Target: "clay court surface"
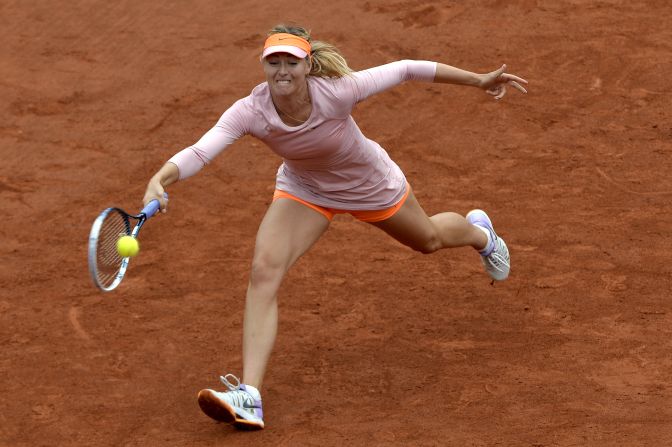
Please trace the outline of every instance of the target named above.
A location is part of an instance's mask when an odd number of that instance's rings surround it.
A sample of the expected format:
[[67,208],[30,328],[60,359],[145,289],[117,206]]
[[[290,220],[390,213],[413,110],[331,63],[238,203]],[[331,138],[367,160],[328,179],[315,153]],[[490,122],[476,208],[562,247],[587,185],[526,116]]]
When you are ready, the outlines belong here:
[[[5,446],[548,446],[660,446],[672,444],[672,283],[670,221],[672,211],[670,73],[672,69],[672,8],[667,1],[354,1],[285,2],[200,0],[191,2],[121,1],[26,2],[0,1],[0,206],[4,218],[0,233],[0,445]],[[403,168],[426,212],[487,210],[512,251],[511,279],[491,286],[473,249],[446,250],[427,257],[410,251],[372,227],[340,215],[323,238],[291,271],[280,293],[280,332],[263,391],[267,429],[256,433],[237,432],[202,415],[195,398],[199,389],[218,386],[218,374],[240,373],[243,302],[256,230],[272,196],[279,158],[255,139],[244,137],[196,177],[172,186],[169,213],[150,222],[141,233],[142,250],[119,289],[107,295],[94,289],[87,272],[86,245],[91,221],[108,205],[138,211],[147,180],[172,154],[196,141],[232,103],[264,80],[257,58],[267,29],[286,20],[312,27],[314,37],[337,44],[355,70],[400,59],[432,59],[475,71],[491,71],[502,63],[531,82],[527,97],[512,91],[500,102],[473,88],[409,83],[360,103],[354,115],[366,135],[380,142]]]

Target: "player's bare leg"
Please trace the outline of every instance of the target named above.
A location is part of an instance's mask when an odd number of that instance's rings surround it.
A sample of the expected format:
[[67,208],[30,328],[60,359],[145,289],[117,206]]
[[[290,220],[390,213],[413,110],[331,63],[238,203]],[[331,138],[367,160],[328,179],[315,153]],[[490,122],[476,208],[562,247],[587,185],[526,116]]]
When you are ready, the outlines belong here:
[[411,190],[407,199],[399,211],[392,217],[384,221],[372,224],[385,231],[400,242],[418,251],[425,253],[431,253],[444,248],[471,246],[478,250],[486,271],[493,280],[503,280],[508,277],[510,268],[510,259],[508,249],[504,240],[498,237],[487,214],[481,210],[473,210],[464,217],[456,213],[448,212],[441,213],[428,217]]
[[301,255],[313,245],[329,226],[329,221],[319,213],[295,201],[281,198],[271,204],[259,228],[246,299],[243,336],[243,383],[230,374],[220,378],[227,389],[223,392],[208,389],[200,390],[198,397],[198,402],[204,413],[216,420],[232,424],[241,429],[264,429],[262,402],[260,390],[268,361],[276,339],[278,316],[277,291],[287,271]]
[[269,208],[259,228],[246,299],[243,342],[243,381],[257,388],[261,387],[266,368],[276,337],[278,316],[277,303],[277,291],[287,271],[320,237],[328,228],[329,222],[325,217],[312,209],[290,199],[281,198],[274,201]]
[[383,221],[371,223],[381,229],[406,246],[423,253],[431,253],[444,248],[471,246],[478,250],[482,250],[486,246],[488,239],[486,234],[457,213],[449,212],[440,213],[430,217],[425,212],[418,202],[412,190],[411,190],[406,201],[400,210],[392,217]]

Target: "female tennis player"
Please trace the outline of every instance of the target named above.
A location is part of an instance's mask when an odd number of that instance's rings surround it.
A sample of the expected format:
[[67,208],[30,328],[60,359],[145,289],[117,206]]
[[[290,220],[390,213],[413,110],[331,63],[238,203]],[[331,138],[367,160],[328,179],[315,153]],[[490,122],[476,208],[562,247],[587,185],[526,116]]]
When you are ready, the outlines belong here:
[[476,86],[500,100],[510,86],[526,94],[524,79],[505,72],[506,65],[490,73],[477,74],[436,62],[403,60],[353,73],[335,46],[313,40],[303,27],[279,25],[270,31],[260,58],[266,81],[254,88],[250,95],[234,103],[198,142],[174,155],[149,181],[143,203],[158,199],[165,213],[164,189],[175,182],[194,175],[237,139],[249,133],[267,144],[283,161],[277,172],[275,194],[258,230],[246,298],[243,335],[243,383],[231,374],[220,378],[227,389],[222,392],[204,388],[197,398],[203,411],[213,419],[234,424],[237,428],[262,429],[264,425],[260,391],[268,360],[275,342],[278,322],[277,291],[287,271],[325,232],[335,214],[347,213],[384,231],[403,244],[422,253],[431,253],[444,248],[471,246],[480,253],[486,272],[495,280],[506,280],[510,269],[508,247],[497,234],[487,213],[475,209],[464,217],[450,211],[427,217],[401,170],[380,145],[364,136],[351,116],[351,111],[356,104],[370,96],[410,80]]

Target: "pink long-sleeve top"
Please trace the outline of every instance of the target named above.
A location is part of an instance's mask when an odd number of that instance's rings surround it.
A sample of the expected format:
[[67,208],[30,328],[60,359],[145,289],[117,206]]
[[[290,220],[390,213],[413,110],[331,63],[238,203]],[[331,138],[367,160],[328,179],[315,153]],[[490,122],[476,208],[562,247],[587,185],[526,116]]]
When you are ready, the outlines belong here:
[[272,102],[268,84],[264,82],[253,89],[250,95],[235,102],[197,143],[177,153],[169,161],[178,166],[180,180],[193,175],[213,160],[216,155],[242,136],[249,134],[261,140],[284,159],[276,175],[276,188],[323,207],[347,210],[379,210],[394,206],[405,194],[406,180],[402,171],[379,144],[365,137],[350,114],[355,104],[374,94],[385,90],[408,80],[433,81],[436,69],[436,62],[403,60],[361,71],[339,78],[307,77],[313,112],[305,123],[295,127],[283,124]]

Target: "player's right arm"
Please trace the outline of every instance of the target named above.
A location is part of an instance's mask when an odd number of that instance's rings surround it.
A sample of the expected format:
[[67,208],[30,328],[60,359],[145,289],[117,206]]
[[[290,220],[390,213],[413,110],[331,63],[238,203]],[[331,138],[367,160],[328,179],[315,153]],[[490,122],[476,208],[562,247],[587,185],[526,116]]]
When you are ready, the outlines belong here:
[[143,198],[143,206],[145,206],[154,199],[159,200],[161,212],[165,213],[167,210],[167,200],[164,196],[165,188],[169,185],[175,183],[179,178],[179,171],[177,165],[171,162],[166,162],[161,168],[150,180],[147,186],[145,194]]
[[245,98],[238,101],[223,114],[215,126],[205,133],[197,143],[184,149],[176,154],[150,179],[142,202],[146,204],[155,199],[159,200],[162,212],[166,212],[167,201],[164,197],[165,188],[169,185],[196,174],[207,164],[226,148],[239,138],[248,133],[248,125],[251,121],[250,111]]

